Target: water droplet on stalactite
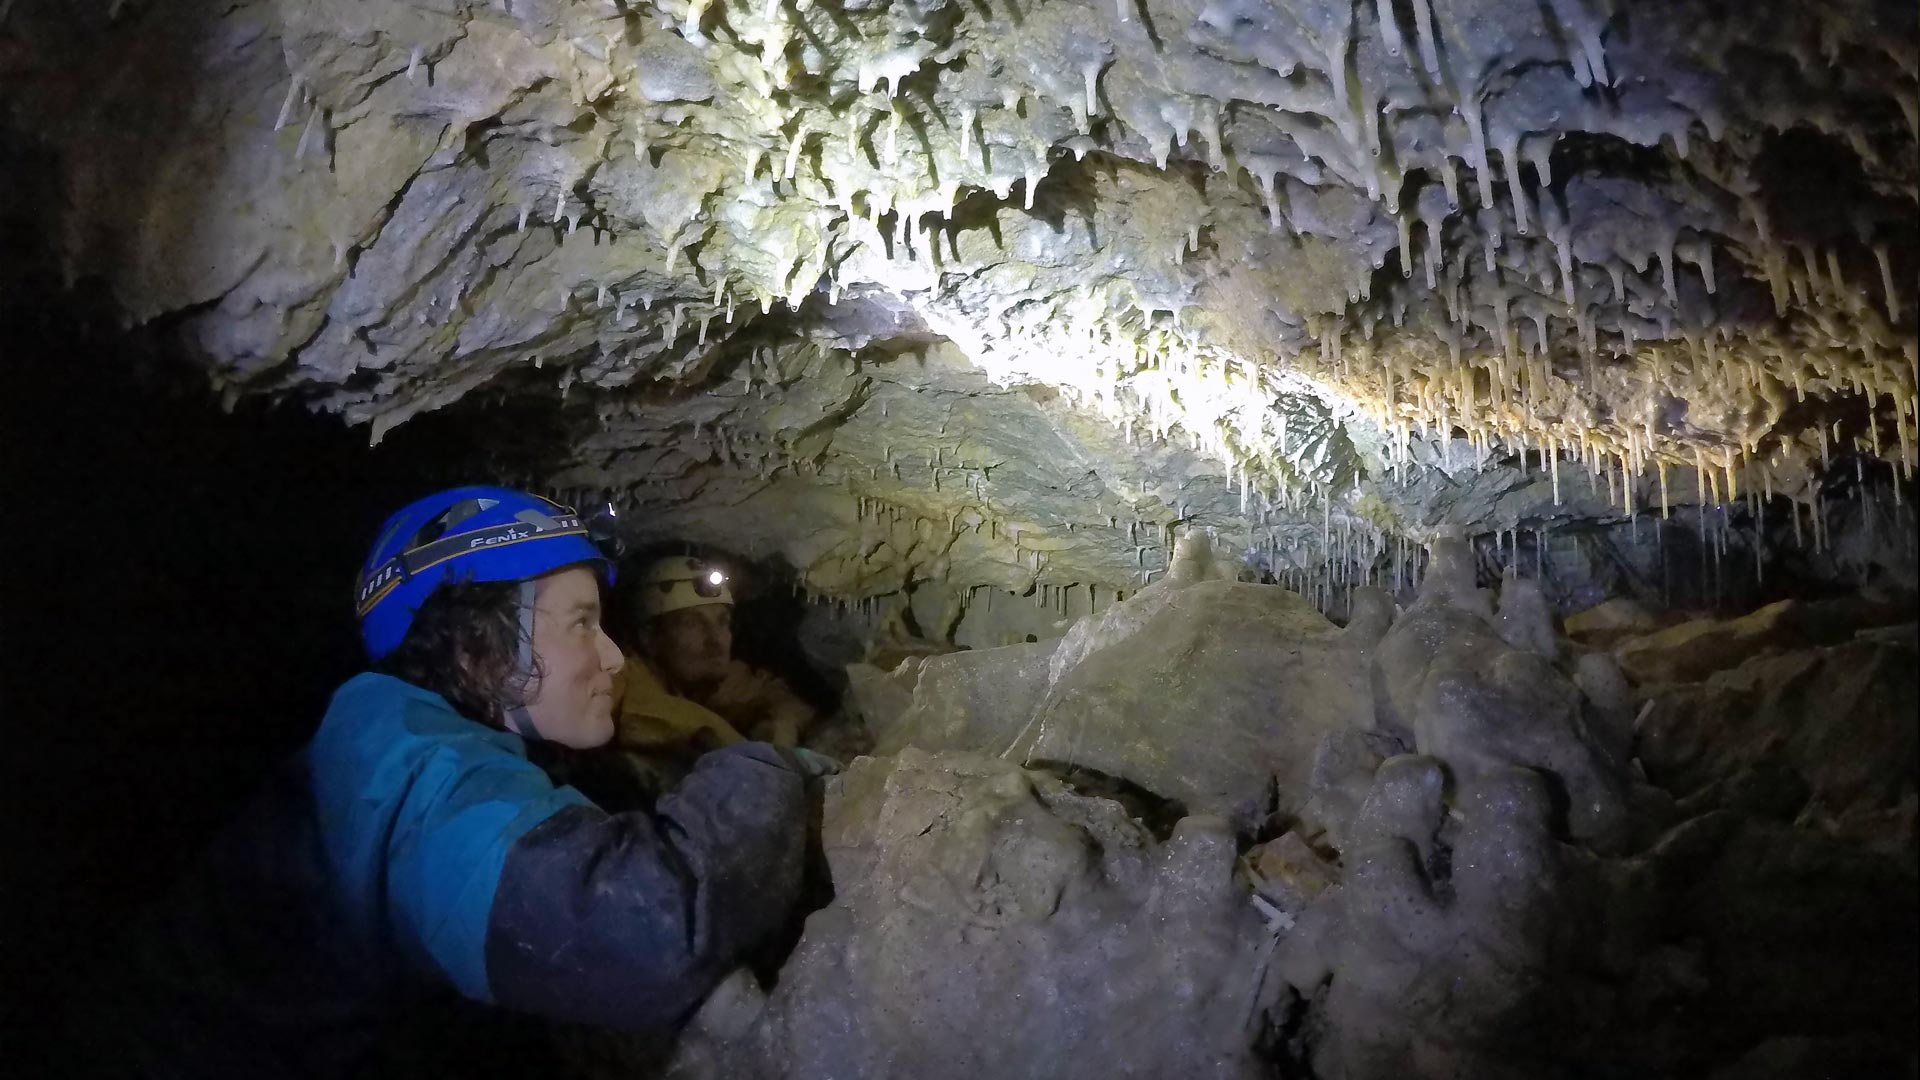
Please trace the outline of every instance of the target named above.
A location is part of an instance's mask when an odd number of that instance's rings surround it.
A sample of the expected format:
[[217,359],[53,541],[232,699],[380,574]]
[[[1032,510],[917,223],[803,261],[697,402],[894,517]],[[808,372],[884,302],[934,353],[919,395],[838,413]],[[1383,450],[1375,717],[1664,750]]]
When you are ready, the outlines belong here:
[[1449,211],[1458,211],[1460,206],[1457,169],[1454,158],[1451,154],[1443,152],[1440,161],[1441,179]]

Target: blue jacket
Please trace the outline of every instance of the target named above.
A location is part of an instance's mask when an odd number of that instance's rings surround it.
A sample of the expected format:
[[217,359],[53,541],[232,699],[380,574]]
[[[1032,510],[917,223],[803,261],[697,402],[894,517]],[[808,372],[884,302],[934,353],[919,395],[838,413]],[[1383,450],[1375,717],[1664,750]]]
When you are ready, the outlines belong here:
[[309,1075],[343,1072],[364,1044],[353,1037],[420,979],[450,985],[466,996],[560,1019],[649,1032],[671,1029],[739,958],[784,923],[798,895],[805,824],[802,779],[773,748],[755,742],[707,755],[685,781],[650,812],[606,815],[571,787],[556,787],[526,756],[521,737],[462,718],[440,697],[388,676],[364,673],[341,686],[310,746],[289,761],[254,806],[152,917],[128,973],[138,1015],[124,1029],[152,1074]]

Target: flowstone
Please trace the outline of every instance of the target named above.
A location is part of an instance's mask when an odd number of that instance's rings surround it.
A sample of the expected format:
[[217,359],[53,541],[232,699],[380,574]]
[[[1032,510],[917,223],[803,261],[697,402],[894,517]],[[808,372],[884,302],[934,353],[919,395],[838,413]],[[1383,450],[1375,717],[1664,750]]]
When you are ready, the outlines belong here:
[[1551,793],[1540,773],[1511,767],[1480,773],[1457,797],[1449,863],[1435,862],[1436,842],[1447,821],[1439,762],[1406,756],[1384,764],[1344,857],[1345,881],[1306,910],[1275,955],[1275,969],[1304,998],[1326,990],[1318,1004],[1324,1036],[1310,1057],[1316,1076],[1346,1080],[1405,1076],[1410,1066],[1421,1076],[1527,1077],[1541,1075],[1523,1032],[1564,940],[1580,931],[1568,919],[1560,846],[1551,833]]
[[1627,827],[1626,761],[1619,758],[1618,701],[1597,705],[1548,659],[1510,644],[1501,631],[1530,646],[1558,653],[1534,592],[1517,604],[1502,603],[1504,611],[1526,610],[1526,619],[1495,621],[1487,593],[1475,587],[1471,560],[1463,542],[1438,541],[1422,595],[1380,643],[1375,675],[1381,688],[1381,722],[1419,752],[1444,760],[1454,780],[1466,789],[1479,777],[1515,766],[1539,769],[1549,780],[1571,836],[1605,848],[1619,844]]
[[1158,845],[1113,802],[1078,795],[1056,780],[989,757],[906,751],[890,759],[859,759],[836,781],[827,799],[823,840],[836,891],[832,905],[813,914],[775,989],[761,1003],[721,1002],[695,1022],[667,1075],[683,1080],[752,1076],[769,1080],[1020,1077],[1098,1080],[1179,1076],[1247,1080],[1266,1075],[1252,1055],[1265,935],[1234,874],[1235,842],[1224,821],[1189,817]]

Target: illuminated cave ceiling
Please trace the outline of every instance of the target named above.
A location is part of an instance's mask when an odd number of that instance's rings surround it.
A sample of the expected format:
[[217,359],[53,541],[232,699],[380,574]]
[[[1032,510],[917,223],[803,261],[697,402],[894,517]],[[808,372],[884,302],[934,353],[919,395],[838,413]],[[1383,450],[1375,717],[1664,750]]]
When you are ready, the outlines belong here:
[[131,322],[162,321],[183,336],[227,395],[289,396],[383,431],[468,395],[559,388],[583,424],[542,482],[613,498],[652,530],[787,555],[822,592],[868,597],[919,580],[1131,590],[1164,562],[1176,529],[1206,524],[1280,566],[1373,553],[1451,522],[1484,532],[1769,491],[1813,503],[1819,462],[1857,449],[1902,474],[1915,458],[1916,165],[1920,53],[1911,1],[1763,5],[1625,0],[986,0],[917,2],[528,0],[18,0],[0,30],[12,128],[31,132],[58,160],[61,205],[47,219],[70,282],[104,287]]

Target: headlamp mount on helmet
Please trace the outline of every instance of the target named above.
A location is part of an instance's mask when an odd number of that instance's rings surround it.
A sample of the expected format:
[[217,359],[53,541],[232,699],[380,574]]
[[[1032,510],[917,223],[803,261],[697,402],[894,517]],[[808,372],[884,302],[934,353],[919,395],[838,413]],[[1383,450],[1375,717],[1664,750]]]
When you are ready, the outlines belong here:
[[613,502],[607,501],[591,513],[585,516],[584,522],[589,540],[612,562],[626,555],[626,545],[619,532],[618,514]]

